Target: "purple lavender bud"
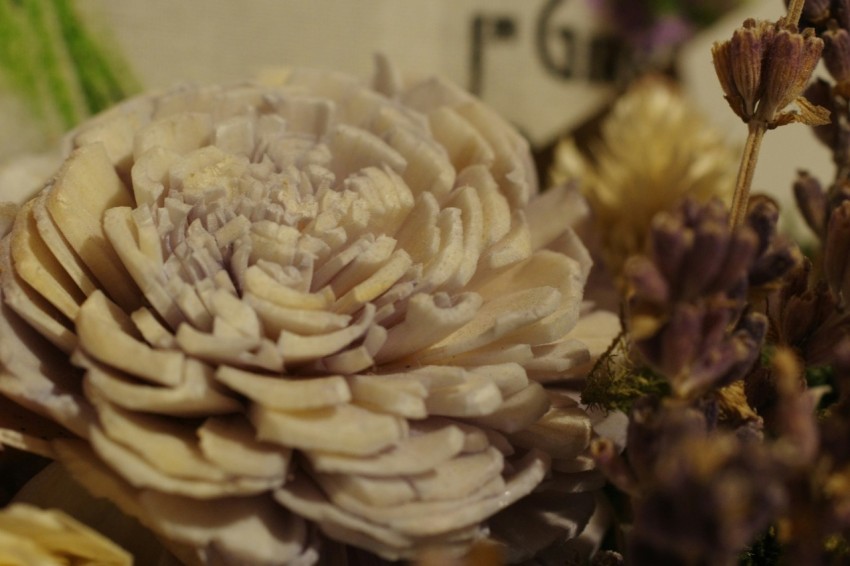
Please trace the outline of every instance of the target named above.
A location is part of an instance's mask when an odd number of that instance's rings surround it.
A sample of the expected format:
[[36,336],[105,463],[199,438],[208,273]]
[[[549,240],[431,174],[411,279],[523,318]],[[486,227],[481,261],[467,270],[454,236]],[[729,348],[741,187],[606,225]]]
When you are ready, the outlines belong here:
[[712,347],[723,339],[732,320],[733,314],[738,314],[730,309],[728,305],[722,303],[726,301],[720,300],[721,304],[713,305],[711,308],[707,309],[703,319],[702,338],[701,350]]
[[814,35],[814,31],[810,28],[800,33],[782,29],[776,32],[765,55],[764,66],[762,73],[761,95],[757,113],[766,123],[772,120],[776,112],[788,105],[801,95],[807,84],[814,68],[820,58],[823,47],[823,41]]
[[754,231],[748,227],[744,226],[736,230],[732,233],[724,262],[713,281],[706,290],[720,291],[730,289],[746,280],[749,267],[753,260],[758,244],[758,239]]
[[634,296],[643,301],[663,306],[670,298],[670,290],[668,284],[656,265],[644,256],[632,256],[626,263],[624,267],[624,275]]
[[[830,0],[806,0],[803,7],[802,16],[806,21],[815,24],[820,24],[825,22],[829,18],[830,10]],[[786,0],[786,5],[788,5],[790,1]]]
[[793,187],[794,196],[798,207],[807,224],[817,235],[822,236],[823,234],[827,209],[827,196],[819,181],[805,171],[800,171]]
[[834,209],[830,216],[826,232],[826,238],[824,244],[824,259],[823,266],[826,280],[839,308],[843,309],[850,294],[850,273],[847,273],[848,255],[850,251],[850,201],[844,201]]
[[636,494],[639,488],[639,484],[633,472],[613,442],[607,438],[597,438],[590,444],[590,454],[599,469],[617,488],[626,493]]
[[850,32],[844,29],[831,26],[822,36],[824,42],[823,59],[828,70],[837,83],[842,84],[850,81]]
[[701,341],[702,313],[700,308],[691,304],[684,303],[678,305],[674,310],[667,324],[661,333],[660,346],[660,358],[655,361],[661,373],[671,380],[675,389],[677,380],[688,373],[688,367],[698,354],[697,350]]
[[832,0],[830,12],[830,16],[835,19],[838,24],[841,28],[850,30],[850,0]]
[[680,397],[689,398],[698,397],[713,388],[723,385],[728,381],[724,378],[730,370],[738,364],[743,353],[736,342],[732,340],[726,340],[703,352],[699,359],[690,367],[690,372],[682,382],[673,387]]
[[767,330],[767,321],[764,316],[756,313],[749,313],[743,317],[733,335],[702,355],[692,367],[688,382],[684,384],[683,394],[692,395],[710,388],[723,386],[742,378],[748,372],[759,355],[761,346]]
[[785,246],[760,256],[753,264],[750,270],[749,277],[749,282],[752,287],[762,287],[778,281],[784,276],[796,265],[801,261],[801,256],[797,247]]
[[703,438],[707,433],[707,426],[704,415],[696,409],[677,407],[674,411],[664,405],[662,400],[650,397],[645,397],[633,402],[627,432],[627,440],[629,464],[637,477],[641,482],[651,481],[655,475],[653,466],[661,456],[670,453],[684,438],[695,439]]
[[775,201],[765,195],[754,195],[749,202],[745,223],[754,230],[758,239],[758,245],[755,252],[757,256],[764,254],[769,246],[776,232],[779,216],[779,208]]
[[652,222],[651,229],[651,259],[657,265],[668,282],[677,282],[685,254],[690,250],[693,240],[693,233],[682,224],[681,220],[669,213],[663,212],[656,215]]
[[729,240],[729,233],[725,220],[721,222],[712,221],[703,223],[695,228],[693,246],[685,259],[681,273],[680,290],[680,297],[686,300],[698,296],[715,277],[723,265]]
[[[836,106],[832,86],[825,80],[820,78],[813,81],[805,91],[804,96],[813,104],[826,108],[830,113],[831,117],[836,116]],[[831,119],[830,123],[823,125],[813,126],[813,130],[818,140],[830,148],[835,148],[842,134],[841,128],[835,119]]]

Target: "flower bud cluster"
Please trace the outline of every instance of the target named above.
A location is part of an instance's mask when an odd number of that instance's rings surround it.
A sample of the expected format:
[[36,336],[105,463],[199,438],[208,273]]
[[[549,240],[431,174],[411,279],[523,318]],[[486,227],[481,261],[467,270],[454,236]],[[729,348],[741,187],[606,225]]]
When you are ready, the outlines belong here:
[[822,260],[823,277],[833,301],[839,311],[844,311],[850,298],[850,259],[847,254],[850,249],[850,185],[838,179],[827,192],[819,180],[806,172],[800,172],[793,186],[797,205],[810,228],[819,236],[822,244]]
[[[715,68],[727,101],[735,113],[747,123],[755,120],[770,127],[774,127],[795,121],[803,121],[807,123],[822,122],[826,119],[822,111],[812,107],[799,99],[821,55],[824,43],[810,28],[801,32],[781,21],[777,23],[747,19],[741,27],[735,30],[731,39],[714,45],[712,51]],[[796,100],[801,107],[801,114],[779,113],[787,106]]]
[[604,440],[593,443],[593,454],[598,464],[613,482],[634,496],[634,525],[628,534],[628,555],[634,564],[726,564],[731,562],[751,540],[769,525],[774,516],[785,506],[787,498],[783,485],[784,469],[767,446],[750,438],[727,432],[713,431],[703,412],[685,405],[644,398],[634,404],[627,434],[627,456],[617,455],[610,443]]
[[[850,30],[850,1],[846,0],[806,0],[803,6],[800,23],[802,27],[812,27],[820,34],[829,24],[829,20],[834,20],[842,27]],[[790,0],[786,0],[786,5],[790,4]]]
[[635,346],[650,367],[668,378],[675,397],[696,398],[713,388],[728,384],[742,377],[756,359],[767,328],[765,316],[747,310],[747,294],[750,287],[769,287],[799,262],[799,252],[775,236],[777,213],[776,205],[765,199],[755,199],[743,226],[730,229],[727,225],[728,216],[722,204],[716,200],[702,206],[688,199],[673,213],[660,213],[653,222],[648,254],[630,258],[625,271],[630,290],[627,325]]

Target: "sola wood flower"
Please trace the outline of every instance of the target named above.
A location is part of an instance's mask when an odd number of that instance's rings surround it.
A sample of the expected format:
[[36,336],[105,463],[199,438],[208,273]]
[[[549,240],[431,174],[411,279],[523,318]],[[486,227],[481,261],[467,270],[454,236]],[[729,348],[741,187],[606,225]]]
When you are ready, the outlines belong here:
[[11,566],[60,566],[70,564],[79,565],[128,566],[133,563],[129,554],[98,533],[59,511],[44,510],[24,504],[14,504],[0,511],[0,564]]
[[737,161],[720,134],[711,128],[667,80],[650,76],[635,83],[617,102],[601,126],[601,139],[589,148],[589,156],[585,157],[577,149],[573,140],[565,140],[558,147],[552,174],[554,180],[578,179],[589,202],[599,229],[605,260],[615,273],[620,273],[624,262],[631,255],[642,252],[652,219],[658,212],[672,210],[683,197],[690,196],[702,202],[715,197],[726,198],[731,193]]
[[8,398],[63,425],[74,435],[53,442],[56,457],[93,492],[109,497],[180,548],[187,561],[239,563],[309,563],[317,559],[317,532],[393,559],[414,556],[421,548],[438,545],[460,552],[487,533],[486,520],[547,481],[563,505],[544,513],[561,521],[539,545],[580,531],[593,513],[592,493],[600,478],[575,481],[565,474],[588,471],[592,420],[570,395],[542,385],[580,374],[618,328],[614,315],[584,312],[581,293],[591,262],[569,225],[585,212],[578,195],[563,188],[539,195],[527,145],[511,128],[470,95],[438,79],[406,83],[381,63],[373,87],[345,75],[295,69],[235,87],[185,88],[132,100],[83,126],[73,137],[69,156],[41,193],[21,207],[11,231],[1,242],[3,315],[0,319],[1,390]]

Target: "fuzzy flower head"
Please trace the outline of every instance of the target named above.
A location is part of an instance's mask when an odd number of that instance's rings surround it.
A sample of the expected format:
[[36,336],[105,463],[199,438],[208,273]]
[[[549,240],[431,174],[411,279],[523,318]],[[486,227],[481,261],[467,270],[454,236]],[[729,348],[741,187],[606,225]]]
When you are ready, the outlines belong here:
[[617,102],[601,128],[601,139],[590,147],[586,156],[579,152],[572,140],[566,140],[558,146],[552,174],[554,181],[575,179],[588,199],[602,243],[603,256],[613,272],[619,274],[626,259],[630,256],[643,251],[651,221],[658,212],[672,210],[683,197],[689,196],[703,203],[714,197],[726,199],[731,195],[737,164],[733,153],[723,140],[687,102],[676,88],[664,79],[649,77],[638,82]]
[[[4,307],[0,323],[0,391],[9,398],[64,425],[70,438],[54,441],[55,456],[94,493],[109,497],[173,544],[188,562],[243,564],[311,563],[319,558],[321,535],[395,559],[414,557],[423,547],[441,546],[458,553],[486,534],[486,520],[534,490],[549,472],[583,471],[593,423],[571,395],[547,390],[545,383],[579,374],[617,325],[614,316],[584,314],[581,298],[589,257],[568,223],[585,212],[578,195],[563,189],[539,195],[527,145],[516,132],[473,97],[437,78],[406,83],[381,62],[373,86],[346,75],[304,70],[277,72],[261,81],[228,87],[184,88],[133,99],[83,126],[72,138],[70,154],[43,191],[22,206],[0,250]],[[567,530],[552,528],[539,545],[580,532],[593,512],[593,505],[574,506]]]

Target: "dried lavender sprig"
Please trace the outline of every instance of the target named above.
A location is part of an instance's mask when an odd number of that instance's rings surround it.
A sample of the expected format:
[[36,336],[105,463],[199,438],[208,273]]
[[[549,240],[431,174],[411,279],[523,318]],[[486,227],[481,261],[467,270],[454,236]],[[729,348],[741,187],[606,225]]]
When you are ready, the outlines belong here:
[[727,212],[718,199],[701,206],[691,199],[684,200],[675,212],[658,214],[653,223],[646,256],[634,256],[627,262],[624,274],[630,290],[626,322],[630,340],[645,365],[668,381],[674,396],[683,399],[695,399],[714,389],[727,385],[743,377],[757,358],[767,329],[765,317],[748,307],[748,290],[759,289],[761,294],[774,287],[801,259],[800,251],[776,234],[778,207],[771,199],[761,197],[753,201],[744,225],[729,228]]
[[[814,124],[823,123],[826,118],[826,110],[801,100],[800,97],[823,50],[823,41],[815,36],[813,30],[808,29],[801,33],[797,28],[803,6],[803,0],[795,0],[790,4],[787,16],[774,23],[747,20],[742,27],[736,30],[730,40],[714,45],[712,51],[715,68],[726,98],[732,108],[748,125],[748,134],[736,182],[729,224],[734,227],[742,222],[746,213],[750,190],[763,138],[768,129],[796,121]],[[797,114],[781,111],[794,100],[800,102],[801,112]]]

